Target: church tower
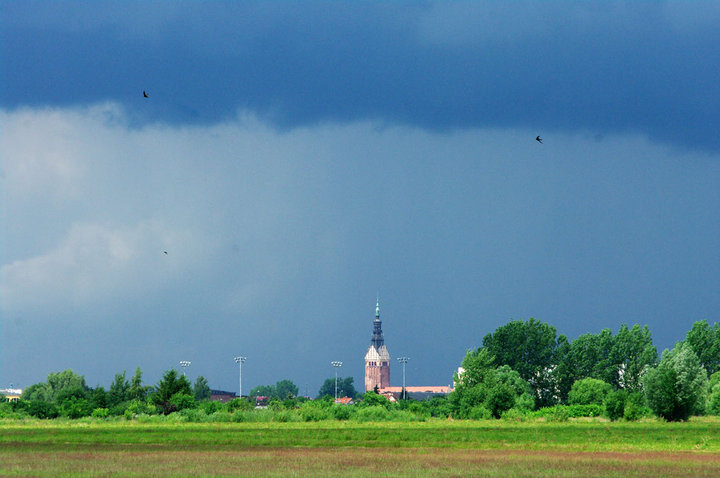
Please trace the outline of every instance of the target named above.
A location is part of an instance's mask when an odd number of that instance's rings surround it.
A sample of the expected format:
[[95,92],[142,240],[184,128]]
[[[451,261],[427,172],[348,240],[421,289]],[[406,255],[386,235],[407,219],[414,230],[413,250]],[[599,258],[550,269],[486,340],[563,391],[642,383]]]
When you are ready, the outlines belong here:
[[376,304],[376,311],[375,318],[373,322],[373,333],[370,346],[365,356],[365,391],[373,390],[376,386],[380,389],[389,387],[390,383],[390,370],[389,366],[390,360],[389,352],[385,346],[381,325],[379,306],[379,298]]

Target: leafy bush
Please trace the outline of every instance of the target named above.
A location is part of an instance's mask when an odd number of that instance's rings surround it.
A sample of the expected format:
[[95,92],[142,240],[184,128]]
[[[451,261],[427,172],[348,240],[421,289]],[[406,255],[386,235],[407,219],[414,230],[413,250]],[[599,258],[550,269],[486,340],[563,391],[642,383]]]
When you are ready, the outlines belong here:
[[606,415],[610,420],[615,421],[624,417],[625,407],[628,395],[625,390],[616,390],[608,393],[604,402],[604,406]]
[[218,410],[209,416],[209,421],[214,422],[232,422],[232,413],[222,410]]
[[77,419],[91,414],[92,412],[90,405],[86,399],[73,395],[68,398],[64,399],[60,407],[59,414],[71,419]]
[[391,416],[389,411],[383,406],[379,405],[372,405],[374,406],[369,406],[358,409],[354,415],[352,420],[363,422],[382,421],[386,421],[390,420]]
[[282,423],[289,422],[296,422],[302,420],[299,414],[293,411],[289,410],[281,410],[274,413],[273,421]]
[[473,406],[469,411],[467,418],[474,420],[487,420],[493,418],[492,412],[488,410],[485,406],[481,405]]
[[352,414],[352,410],[351,406],[343,405],[335,405],[332,409],[333,415],[335,419],[340,420],[348,420]]
[[706,408],[707,412],[713,415],[720,415],[720,383],[714,386],[711,391],[709,395],[708,403]]
[[109,409],[107,408],[95,408],[92,412],[91,416],[95,418],[99,418],[104,419],[108,417],[109,415]]
[[521,410],[517,408],[511,408],[503,413],[501,417],[503,420],[510,421],[518,421],[516,422],[525,421],[526,417],[525,413]]
[[707,373],[701,364],[697,356],[686,343],[680,342],[671,350],[665,350],[657,367],[648,371],[643,378],[643,382],[648,404],[655,414],[669,421],[683,421],[688,419],[691,415],[703,413],[706,399]]
[[207,420],[208,417],[204,410],[200,408],[184,408],[178,413],[186,417],[188,422],[201,423],[209,420]]
[[564,407],[568,410],[569,417],[573,418],[586,417],[597,417],[603,415],[604,409],[601,405],[597,404],[588,404],[586,405],[571,405]]
[[299,410],[299,413],[302,420],[307,422],[324,420],[330,418],[330,408],[325,405],[323,401],[316,401],[312,402],[307,402],[302,405]]
[[628,394],[623,414],[623,419],[630,421],[635,421],[641,418],[651,416],[653,411],[645,405],[645,399],[643,393],[637,392]]
[[175,411],[181,411],[187,409],[196,408],[197,404],[193,396],[189,394],[179,392],[175,394],[170,398],[169,402]]
[[568,403],[571,405],[585,405],[594,404],[599,405],[603,404],[605,398],[610,391],[612,391],[612,386],[604,381],[592,378],[585,378],[574,382],[568,396]]
[[211,415],[216,412],[221,410],[224,408],[222,403],[218,401],[203,400],[197,403],[197,406],[204,411],[207,415]]
[[253,409],[254,407],[253,403],[249,400],[245,398],[238,398],[231,400],[224,405],[230,412],[238,410],[248,411]]
[[32,416],[42,419],[47,419],[56,418],[59,414],[57,407],[53,403],[41,400],[36,400],[30,402],[28,406],[28,413]]

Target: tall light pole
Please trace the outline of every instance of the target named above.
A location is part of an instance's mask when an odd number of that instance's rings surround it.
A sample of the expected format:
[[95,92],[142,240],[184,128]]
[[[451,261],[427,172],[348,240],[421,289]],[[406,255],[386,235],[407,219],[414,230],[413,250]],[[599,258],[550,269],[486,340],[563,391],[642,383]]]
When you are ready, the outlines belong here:
[[338,372],[338,368],[342,366],[343,362],[341,361],[332,361],[331,363],[332,365],[335,369],[335,402],[336,404],[338,399],[337,392],[338,392],[337,388]]
[[237,356],[233,359],[238,365],[239,363],[239,398],[242,398],[242,364],[246,361],[247,357],[241,356]]
[[185,373],[186,368],[190,366],[192,362],[183,360],[184,361],[180,361],[179,363],[183,370],[183,376],[186,376],[186,371]]
[[406,364],[409,360],[409,358],[407,357],[398,357],[397,360],[402,364],[403,374],[403,399],[406,400],[407,396],[405,384],[405,368]]

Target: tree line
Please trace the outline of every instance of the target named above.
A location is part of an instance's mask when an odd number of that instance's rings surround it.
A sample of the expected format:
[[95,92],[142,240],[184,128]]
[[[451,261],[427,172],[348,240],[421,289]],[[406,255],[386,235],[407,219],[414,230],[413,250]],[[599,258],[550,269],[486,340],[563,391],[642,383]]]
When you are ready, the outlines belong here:
[[456,388],[450,396],[451,409],[459,418],[482,417],[500,417],[505,413],[520,415],[525,412],[562,405],[595,406],[595,410],[613,418],[636,418],[653,414],[668,420],[685,420],[692,415],[720,413],[720,335],[720,324],[709,325],[706,320],[696,322],[683,340],[659,357],[648,327],[622,325],[615,336],[608,328],[596,334],[586,333],[571,342],[563,335],[558,335],[555,327],[532,318],[526,321],[518,320],[510,322],[484,337],[480,348],[468,351],[462,363],[463,370],[455,374]]
[[[668,420],[684,420],[693,415],[711,414],[720,416],[720,324],[709,325],[705,320],[694,323],[684,339],[658,357],[648,326],[621,326],[616,335],[609,329],[581,335],[571,342],[548,323],[532,319],[511,321],[485,336],[480,347],[467,351],[460,371],[454,375],[455,388],[450,395],[423,402],[409,400],[392,403],[372,390],[359,396],[351,377],[337,378],[337,396],[359,399],[357,410],[334,404],[336,381],[333,377],[325,380],[314,400],[298,396],[298,386],[288,379],[253,388],[248,397],[236,399],[227,404],[209,401],[211,391],[206,379],[200,375],[193,384],[175,370],[166,371],[155,386],[144,385],[140,367],[129,380],[125,372],[117,373],[109,389],[87,386],[84,377],[69,370],[49,374],[46,381],[27,387],[19,401],[0,403],[0,417],[77,418],[93,416],[98,418],[152,416],[212,417],[242,421],[275,414],[283,420],[346,419],[368,419],[451,417],[461,419],[503,418],[520,420],[528,418],[565,419],[571,416],[605,416],[611,419],[635,419],[655,415]],[[254,414],[258,396],[268,410]]]

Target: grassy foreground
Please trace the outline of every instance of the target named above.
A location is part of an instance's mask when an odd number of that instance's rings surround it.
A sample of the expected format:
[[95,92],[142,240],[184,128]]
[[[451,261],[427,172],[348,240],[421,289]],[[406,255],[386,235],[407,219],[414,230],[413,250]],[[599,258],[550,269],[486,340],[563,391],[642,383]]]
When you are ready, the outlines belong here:
[[306,423],[156,423],[81,421],[0,421],[0,475],[69,476],[121,475],[128,476],[310,476],[314,475],[375,476],[720,476],[720,421],[716,419],[698,419],[684,423],[638,422],[632,423],[586,422],[544,423],[540,422],[524,423],[496,421],[436,421],[405,423],[360,423],[331,421]]

